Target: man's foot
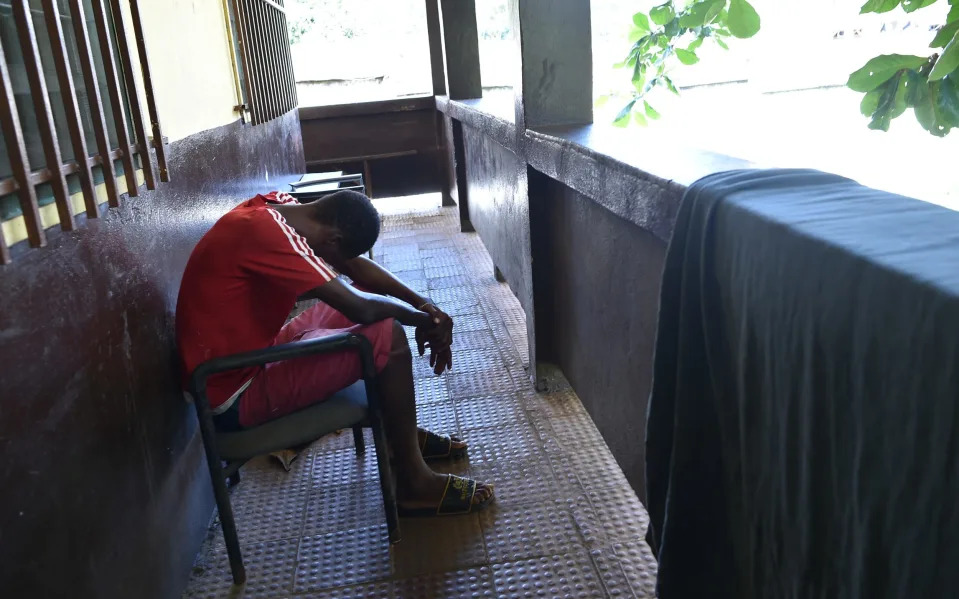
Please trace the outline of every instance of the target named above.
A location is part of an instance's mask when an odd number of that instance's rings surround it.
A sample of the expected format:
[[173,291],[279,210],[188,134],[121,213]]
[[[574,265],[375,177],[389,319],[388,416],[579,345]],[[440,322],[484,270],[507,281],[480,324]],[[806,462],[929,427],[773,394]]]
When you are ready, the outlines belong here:
[[407,481],[398,490],[398,510],[401,516],[415,517],[424,516],[465,514],[485,508],[495,499],[493,485],[453,475],[432,474],[428,477],[414,483]]
[[467,443],[454,436],[450,436],[433,433],[424,429],[419,428],[417,433],[418,437],[418,443],[423,455],[424,460],[428,461],[442,459],[456,459],[465,457],[468,447]]

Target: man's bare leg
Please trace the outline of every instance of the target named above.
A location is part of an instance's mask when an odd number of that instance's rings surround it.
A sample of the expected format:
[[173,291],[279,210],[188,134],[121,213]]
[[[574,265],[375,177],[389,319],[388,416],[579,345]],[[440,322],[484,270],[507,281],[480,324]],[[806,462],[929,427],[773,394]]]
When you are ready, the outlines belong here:
[[[412,357],[405,332],[400,324],[395,324],[390,359],[378,377],[382,398],[386,433],[393,453],[397,479],[397,497],[401,507],[412,508],[437,506],[447,485],[447,475],[433,472],[422,458],[418,436],[412,367]],[[493,493],[492,487],[478,482],[473,502],[477,504],[488,499]]]

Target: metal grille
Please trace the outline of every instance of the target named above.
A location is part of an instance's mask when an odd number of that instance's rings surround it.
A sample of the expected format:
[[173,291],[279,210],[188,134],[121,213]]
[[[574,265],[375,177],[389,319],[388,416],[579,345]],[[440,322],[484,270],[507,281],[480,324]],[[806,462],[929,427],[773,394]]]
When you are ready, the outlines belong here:
[[[16,194],[30,247],[43,247],[47,241],[40,215],[37,187],[50,185],[61,229],[71,232],[76,226],[68,178],[77,182],[87,218],[97,218],[99,213],[93,169],[97,167],[102,175],[109,207],[120,205],[114,161],[122,163],[128,195],[138,196],[136,172],[140,167],[148,189],[154,189],[157,182],[169,180],[137,1],[128,0],[141,77],[136,76],[119,0],[0,0],[0,10],[10,17],[15,31],[0,43],[0,128],[9,160],[10,176],[0,179],[0,196]],[[54,115],[61,114],[70,144],[61,145]],[[152,140],[149,135],[138,99],[141,89],[147,102]],[[11,261],[7,241],[0,229],[0,263]],[[16,87],[16,79],[10,76],[14,69],[25,76],[27,84]],[[31,106],[34,118],[21,118],[22,108]],[[154,168],[150,148],[155,147],[159,176]],[[72,154],[72,159],[64,160],[64,147]],[[38,33],[37,24],[47,31],[45,36]],[[105,114],[104,106],[107,102],[111,112]],[[32,146],[42,146],[42,155]],[[37,167],[41,155],[44,167]],[[92,131],[92,145],[87,139]]]
[[294,109],[298,104],[289,43],[284,0],[231,0],[235,21],[235,26],[246,94],[246,103],[254,125],[265,123]]

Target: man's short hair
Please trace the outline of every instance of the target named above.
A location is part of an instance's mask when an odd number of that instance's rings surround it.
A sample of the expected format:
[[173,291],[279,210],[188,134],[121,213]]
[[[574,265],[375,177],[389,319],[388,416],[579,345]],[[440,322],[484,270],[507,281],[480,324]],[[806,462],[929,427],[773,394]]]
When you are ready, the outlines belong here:
[[324,197],[315,202],[317,219],[326,224],[336,226],[343,236],[340,246],[342,252],[347,256],[352,258],[366,253],[373,247],[379,235],[381,224],[380,216],[367,195],[351,190],[343,190]]

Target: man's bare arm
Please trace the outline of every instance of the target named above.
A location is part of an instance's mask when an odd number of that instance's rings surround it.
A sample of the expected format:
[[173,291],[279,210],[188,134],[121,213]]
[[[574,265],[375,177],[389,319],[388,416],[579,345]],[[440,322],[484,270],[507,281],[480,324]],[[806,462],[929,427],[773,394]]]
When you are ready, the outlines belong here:
[[361,256],[344,262],[333,265],[338,271],[348,277],[357,285],[371,292],[389,296],[399,299],[416,308],[422,308],[427,304],[431,303],[429,299],[414,291],[391,273],[373,261]]
[[336,279],[321,285],[301,297],[321,300],[354,322],[361,324],[369,324],[390,318],[394,318],[404,325],[418,327],[430,330],[438,324],[437,320],[429,314],[414,308],[393,297],[360,291]]

